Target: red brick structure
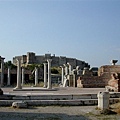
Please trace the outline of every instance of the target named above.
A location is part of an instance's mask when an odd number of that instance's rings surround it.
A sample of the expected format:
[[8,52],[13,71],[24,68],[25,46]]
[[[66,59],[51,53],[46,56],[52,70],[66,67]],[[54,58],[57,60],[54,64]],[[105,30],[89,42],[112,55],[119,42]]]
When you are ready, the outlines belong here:
[[94,76],[91,74],[86,74],[88,75],[85,74],[81,76],[78,77],[77,83],[77,87],[88,88],[95,87],[93,88],[100,87],[104,87],[108,85],[109,80],[111,80],[111,75],[115,73],[120,73],[120,65],[104,65],[106,66],[101,66],[98,71],[98,76]]

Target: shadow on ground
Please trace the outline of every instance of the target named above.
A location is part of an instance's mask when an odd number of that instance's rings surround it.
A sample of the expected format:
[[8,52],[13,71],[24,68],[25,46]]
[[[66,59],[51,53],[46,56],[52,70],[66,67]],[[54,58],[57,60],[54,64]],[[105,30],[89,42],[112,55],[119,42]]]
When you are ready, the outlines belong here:
[[0,112],[0,119],[3,120],[90,120],[90,119],[82,115],[69,115],[65,114],[51,113],[27,113],[19,112],[21,113],[17,112]]

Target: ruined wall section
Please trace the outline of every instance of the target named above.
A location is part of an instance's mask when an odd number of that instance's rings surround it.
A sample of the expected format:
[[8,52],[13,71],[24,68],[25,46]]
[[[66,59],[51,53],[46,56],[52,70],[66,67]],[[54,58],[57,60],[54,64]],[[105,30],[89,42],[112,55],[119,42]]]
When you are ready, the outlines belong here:
[[104,65],[106,66],[101,66],[98,71],[98,76],[84,75],[79,77],[77,81],[77,87],[87,87],[89,88],[94,87],[92,88],[101,87],[106,87],[104,86],[108,85],[108,83],[111,79],[111,75],[115,73],[120,73],[120,65]]
[[101,77],[95,76],[82,76],[78,78],[77,83],[77,87],[86,88],[96,88],[105,87],[105,82],[104,81]]

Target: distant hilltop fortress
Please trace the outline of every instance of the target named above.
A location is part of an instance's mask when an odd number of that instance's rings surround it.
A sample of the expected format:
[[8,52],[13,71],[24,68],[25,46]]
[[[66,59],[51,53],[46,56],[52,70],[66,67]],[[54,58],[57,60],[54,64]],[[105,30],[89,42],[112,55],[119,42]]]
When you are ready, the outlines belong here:
[[72,65],[73,67],[73,68],[77,66],[80,66],[81,70],[82,69],[85,67],[90,67],[90,65],[84,61],[78,60],[75,58],[68,58],[64,56],[55,56],[55,54],[53,55],[49,54],[41,55],[36,55],[35,53],[31,52],[27,52],[27,55],[17,56],[16,55],[13,59],[13,64],[17,65],[16,64],[16,60],[17,58],[21,58],[21,63],[26,64],[40,64],[44,63],[47,59],[52,59],[52,64],[51,62],[52,66],[58,67],[59,66],[63,66],[61,65],[66,64],[68,63]]

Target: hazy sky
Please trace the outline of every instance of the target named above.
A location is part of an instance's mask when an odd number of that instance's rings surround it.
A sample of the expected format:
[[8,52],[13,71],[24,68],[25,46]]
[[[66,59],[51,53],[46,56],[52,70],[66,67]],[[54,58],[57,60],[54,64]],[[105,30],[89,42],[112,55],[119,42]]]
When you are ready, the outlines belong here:
[[88,62],[92,67],[96,66],[98,67],[102,65],[109,65],[111,59],[118,59],[120,62],[120,0],[0,0],[0,56],[5,57],[5,61],[12,60],[13,57],[25,54],[28,52],[34,52],[38,55],[43,55],[47,53],[55,54],[57,56],[64,56],[76,58]]

